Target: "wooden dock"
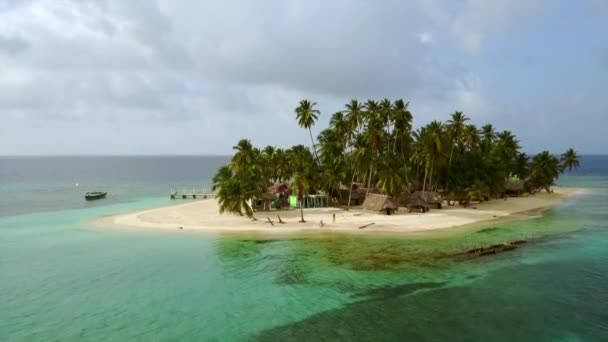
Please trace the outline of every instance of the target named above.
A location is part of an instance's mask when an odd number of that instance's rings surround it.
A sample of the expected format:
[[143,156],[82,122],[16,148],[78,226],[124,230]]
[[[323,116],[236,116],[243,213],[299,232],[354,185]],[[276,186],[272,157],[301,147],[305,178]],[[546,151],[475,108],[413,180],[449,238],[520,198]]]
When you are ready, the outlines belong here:
[[184,189],[180,191],[172,189],[170,193],[170,199],[203,199],[214,198],[215,194],[211,191],[207,191],[207,189],[202,189],[198,190],[193,188],[191,189]]

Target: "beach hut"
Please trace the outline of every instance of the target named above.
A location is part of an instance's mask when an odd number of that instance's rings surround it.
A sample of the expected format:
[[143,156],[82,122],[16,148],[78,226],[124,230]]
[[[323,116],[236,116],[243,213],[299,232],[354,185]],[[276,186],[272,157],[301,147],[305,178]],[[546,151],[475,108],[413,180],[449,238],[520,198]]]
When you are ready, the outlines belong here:
[[[360,205],[364,202],[366,195],[365,191],[358,189],[357,190],[353,190],[351,194],[351,203],[349,204],[356,206]],[[346,202],[348,202],[348,193],[346,196]]]
[[420,191],[409,194],[408,194],[404,202],[407,206],[410,213],[417,209],[421,210],[423,212],[429,211],[429,207],[427,202],[422,195]]
[[505,182],[504,187],[506,195],[507,194],[513,194],[517,196],[521,195],[524,191],[525,182],[523,180],[515,179],[507,179]]
[[348,187],[344,186],[337,190],[336,189],[334,196],[338,198],[338,203],[342,205],[348,205],[349,194],[350,196],[350,206],[358,206],[362,204],[365,198],[366,193],[365,190],[358,189],[354,189],[349,193]]
[[367,210],[386,213],[388,215],[392,214],[397,208],[397,207],[393,202],[389,196],[378,194],[373,194],[371,193],[367,195],[363,204],[363,209]]
[[267,193],[263,193],[259,196],[254,198],[253,205],[253,209],[257,211],[270,211],[272,207],[273,202],[277,200],[277,196],[274,194],[270,192],[265,192]]
[[428,211],[430,207],[434,207],[438,209],[442,208],[443,199],[440,194],[434,192],[424,191],[416,191],[405,198],[404,202],[408,207],[408,211],[411,212],[415,209],[420,209],[424,212]]

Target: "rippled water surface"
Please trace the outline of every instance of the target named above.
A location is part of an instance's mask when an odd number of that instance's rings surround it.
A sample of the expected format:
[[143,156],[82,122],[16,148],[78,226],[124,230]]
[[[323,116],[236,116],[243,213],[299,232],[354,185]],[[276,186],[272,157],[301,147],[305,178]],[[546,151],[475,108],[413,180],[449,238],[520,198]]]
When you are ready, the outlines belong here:
[[[102,159],[74,159],[68,168],[65,161],[15,160],[0,159],[0,188],[5,196],[0,197],[0,340],[5,341],[235,340],[310,341],[358,340],[545,341],[608,341],[608,177],[601,174],[568,176],[559,181],[563,184],[590,188],[588,193],[568,201],[537,219],[499,224],[472,231],[438,237],[396,238],[335,235],[278,240],[258,235],[243,237],[189,233],[104,229],[92,227],[87,222],[96,217],[166,204],[170,186],[205,186],[222,159],[188,159],[189,171],[172,171],[167,158],[109,160],[113,166],[107,169]],[[455,255],[468,249],[513,240],[529,241],[516,250],[478,259],[466,259]],[[82,187],[103,187],[111,192],[109,200],[88,204],[81,200]],[[55,173],[19,170],[42,164]]]

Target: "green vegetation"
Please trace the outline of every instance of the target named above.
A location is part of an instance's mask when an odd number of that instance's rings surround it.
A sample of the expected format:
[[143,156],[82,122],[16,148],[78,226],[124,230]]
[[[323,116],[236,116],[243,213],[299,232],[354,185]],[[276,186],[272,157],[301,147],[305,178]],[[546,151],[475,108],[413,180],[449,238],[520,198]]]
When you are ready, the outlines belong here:
[[[384,99],[380,101],[369,100],[364,103],[352,99],[343,109],[332,115],[329,127],[321,131],[316,140],[312,137],[312,128],[321,114],[315,107],[317,103],[303,99],[295,110],[297,123],[310,133],[312,148],[298,145],[286,150],[269,146],[261,150],[252,146],[249,140],[241,140],[234,148],[236,152],[230,163],[219,169],[213,181],[221,212],[230,212],[253,217],[253,212],[248,203],[253,198],[260,196],[274,182],[289,182],[291,191],[301,200],[307,193],[326,192],[336,201],[350,207],[353,187],[374,188],[392,197],[398,197],[405,191],[436,191],[448,196],[452,203],[458,201],[466,203],[472,198],[485,199],[504,195],[506,179],[517,179],[525,183],[525,190],[532,193],[542,190],[549,191],[560,173],[578,168],[580,164],[576,151],[569,149],[559,158],[546,151],[531,157],[522,152],[517,138],[509,131],[496,132],[490,123],[478,129],[464,113],[456,111],[446,122],[434,121],[414,131],[412,127],[413,116],[408,108],[408,101]],[[348,198],[344,198],[342,189],[348,189]],[[304,222],[303,209],[300,220]]]

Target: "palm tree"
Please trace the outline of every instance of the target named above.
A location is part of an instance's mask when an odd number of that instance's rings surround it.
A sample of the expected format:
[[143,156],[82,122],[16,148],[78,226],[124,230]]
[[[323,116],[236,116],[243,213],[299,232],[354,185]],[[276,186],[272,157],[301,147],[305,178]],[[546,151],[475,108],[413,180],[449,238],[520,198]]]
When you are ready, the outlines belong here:
[[471,150],[478,144],[480,140],[479,133],[475,125],[467,125],[464,130],[463,135],[463,141],[466,146]]
[[312,102],[305,99],[300,101],[299,106],[295,110],[295,111],[299,126],[309,130],[312,147],[314,153],[318,163],[319,163],[319,159],[316,150],[311,128],[314,124],[320,114],[320,111],[314,108],[317,104],[316,102]]
[[543,151],[533,157],[531,165],[531,171],[530,184],[536,189],[540,189],[544,188],[547,192],[551,192],[550,188],[553,184],[554,180],[558,178],[560,170],[560,163],[557,157],[556,157],[547,151]]
[[[351,147],[351,154],[352,152],[352,143],[356,136],[359,132],[363,121],[362,114],[363,116],[364,107],[358,100],[352,99],[349,103],[345,105],[346,109],[345,114],[345,119],[348,124],[349,130],[347,136],[349,140],[348,142]],[[349,186],[349,193],[347,205],[347,210],[349,210],[352,196],[352,189],[356,173],[354,164],[355,158],[352,158],[353,162],[351,164],[351,180]]]
[[372,164],[373,160],[373,153],[372,149],[370,145],[370,140],[369,135],[366,131],[362,133],[357,135],[354,143],[353,164],[354,168],[354,172],[361,176],[365,176],[370,168]]
[[357,133],[362,125],[363,121],[363,117],[364,107],[362,103],[355,99],[352,99],[349,103],[345,105],[346,109],[345,114],[345,119],[349,124],[353,137]]
[[432,121],[428,126],[428,138],[427,143],[428,157],[429,155],[431,165],[429,181],[429,188],[431,187],[435,163],[438,159],[442,153],[443,149],[442,136],[443,138],[443,129],[444,127],[442,123],[438,121]]
[[[385,127],[385,132],[386,136],[390,135],[392,121],[394,116],[393,113],[393,104],[388,98],[384,98],[379,105],[380,109],[379,113],[381,121]],[[390,153],[390,140],[387,140],[387,152]]]
[[335,142],[340,144],[345,147],[350,144],[354,136],[354,132],[350,128],[350,124],[345,116],[343,112],[337,112],[333,114],[330,120],[330,128],[334,130],[336,134],[339,139]]
[[561,155],[560,164],[561,171],[564,172],[567,168],[571,173],[572,169],[578,169],[580,166],[580,161],[576,151],[575,151],[571,148],[569,148],[566,152]]
[[500,164],[501,169],[504,173],[509,174],[513,172],[514,167],[520,147],[519,142],[513,134],[509,131],[504,131],[498,134],[497,133],[497,138],[493,147],[495,156]]
[[403,172],[401,172],[400,168],[405,168],[405,166],[398,166],[398,160],[389,155],[384,155],[379,161],[377,187],[386,194],[397,199],[403,189],[404,181],[402,177]]
[[[408,172],[408,159],[405,155],[406,146],[410,143],[411,138],[412,120],[412,115],[408,108],[409,102],[405,103],[402,99],[397,99],[393,105],[393,133],[394,137],[393,146],[393,152],[395,159],[399,159],[400,163],[404,166],[399,168],[403,173],[404,179],[404,185],[409,185]],[[399,144],[399,153],[397,149],[397,144]]]
[[[346,177],[346,171],[344,163],[344,158],[335,158],[325,161],[324,162],[322,171],[321,176],[319,182],[322,188],[326,189],[328,194],[333,194],[339,187],[343,182]],[[340,191],[338,196],[341,199],[342,192]]]
[[214,191],[218,190],[225,181],[230,179],[234,177],[233,173],[229,165],[222,165],[224,166],[220,167],[214,176],[212,180],[213,185],[212,186],[212,191]]
[[250,169],[238,176],[232,170],[230,165],[226,165],[221,167],[213,178],[213,190],[217,192],[217,196],[220,213],[228,212],[237,214],[242,216],[245,215],[255,220],[253,210],[249,203],[254,196],[261,194],[263,187],[259,180],[261,175],[259,172],[260,169],[254,167]]
[[250,165],[254,164],[254,160],[256,156],[256,150],[248,139],[241,139],[233,149],[237,151],[233,157],[231,163],[231,168],[237,173],[245,171]]
[[480,134],[483,138],[482,142],[484,150],[488,151],[491,145],[494,141],[496,138],[496,133],[494,128],[492,124],[487,124],[483,126],[482,126]]
[[308,192],[312,182],[312,171],[314,162],[309,150],[305,147],[301,145],[298,145],[291,148],[288,152],[292,170],[291,179],[291,187],[297,189],[298,199],[300,203],[301,215],[301,223],[305,222],[303,214],[303,201],[306,193]]
[[529,173],[529,156],[525,153],[518,153],[514,163],[514,173],[520,178],[518,179],[524,180],[528,177]]
[[374,161],[379,154],[382,144],[382,139],[385,133],[384,128],[385,123],[381,112],[381,108],[377,101],[372,100],[368,100],[365,105],[365,116],[367,124],[366,131],[370,144],[371,142],[372,157],[370,165],[367,189],[368,194],[371,187],[371,185],[373,174]]
[[396,151],[396,147],[398,140],[401,142],[400,147],[401,158],[405,159],[404,152],[404,145],[408,142],[410,133],[412,126],[412,115],[407,108],[410,102],[405,103],[402,99],[399,99],[394,102],[393,108],[394,122],[394,146],[393,151]]
[[267,145],[261,152],[263,160],[263,167],[265,171],[265,178],[273,181],[273,182],[278,180],[277,173],[276,150],[275,146]]
[[460,142],[466,126],[466,123],[469,119],[461,112],[457,111],[451,115],[451,119],[447,121],[447,127],[451,142],[450,151],[449,161],[448,166],[448,177],[446,183],[446,191],[449,191],[449,180],[451,169],[454,148],[455,144]]
[[487,124],[481,127],[481,136],[482,134],[484,140],[486,140],[493,141],[496,137],[496,133],[494,128],[492,124]]
[[422,140],[426,134],[426,129],[423,127],[413,133],[415,143],[413,146],[412,152],[410,156],[410,162],[417,166],[416,179],[418,182],[420,175],[418,171],[421,166],[424,167],[424,172],[423,191],[425,186],[428,170],[428,154]]

